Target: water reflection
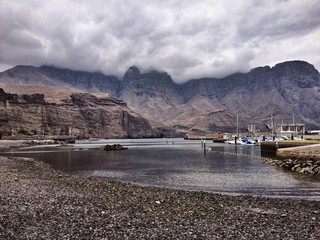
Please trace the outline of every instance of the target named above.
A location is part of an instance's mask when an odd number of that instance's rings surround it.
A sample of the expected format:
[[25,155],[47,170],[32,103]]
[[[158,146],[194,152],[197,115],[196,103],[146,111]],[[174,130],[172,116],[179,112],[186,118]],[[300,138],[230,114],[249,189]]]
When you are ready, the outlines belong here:
[[[279,196],[300,197],[320,200],[320,181],[314,177],[286,172],[273,166],[267,165],[260,159],[260,147],[222,144],[207,143],[204,149],[199,141],[185,141],[178,139],[165,140],[161,139],[151,140],[113,140],[94,142],[78,142],[72,149],[57,151],[39,151],[39,149],[32,149],[32,153],[27,151],[13,154],[17,156],[30,157],[46,162],[56,169],[79,175],[104,177],[124,181],[128,181],[144,185],[151,185],[175,188],[235,194],[249,194],[269,196]],[[130,150],[110,152],[94,150],[96,147],[111,143],[119,143],[130,148]]]

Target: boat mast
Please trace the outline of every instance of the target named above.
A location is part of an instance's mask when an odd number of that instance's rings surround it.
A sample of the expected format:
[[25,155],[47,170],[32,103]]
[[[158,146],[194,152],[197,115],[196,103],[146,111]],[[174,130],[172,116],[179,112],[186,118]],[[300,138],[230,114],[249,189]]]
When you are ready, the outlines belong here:
[[237,113],[237,136],[239,136],[239,117]]

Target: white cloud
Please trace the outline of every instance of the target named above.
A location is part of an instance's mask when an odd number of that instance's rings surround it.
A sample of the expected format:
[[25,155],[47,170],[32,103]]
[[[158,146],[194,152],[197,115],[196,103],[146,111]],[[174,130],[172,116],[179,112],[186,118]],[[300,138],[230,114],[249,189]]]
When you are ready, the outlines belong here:
[[243,72],[258,66],[273,65],[282,61],[297,59],[306,60],[320,69],[319,49],[320,27],[320,5],[317,0],[286,0],[282,1],[270,0],[217,1],[211,0],[170,0],[166,1],[156,0],[94,0],[90,1],[72,0],[24,0],[0,0],[0,66],[12,66],[20,64],[37,65],[48,64],[72,69],[93,71],[100,70],[106,74],[112,74],[121,77],[131,65],[160,69],[169,73],[175,81],[183,81],[192,78],[209,76],[220,77],[239,71]]

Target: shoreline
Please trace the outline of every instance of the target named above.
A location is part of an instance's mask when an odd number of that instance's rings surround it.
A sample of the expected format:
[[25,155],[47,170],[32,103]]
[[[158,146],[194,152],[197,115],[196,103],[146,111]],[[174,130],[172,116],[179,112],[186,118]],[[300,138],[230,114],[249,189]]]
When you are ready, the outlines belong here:
[[258,239],[266,238],[273,239],[320,239],[320,201],[295,199],[258,197],[245,195],[233,196],[203,192],[189,191],[142,186],[96,178],[89,178],[74,176],[59,172],[40,162],[0,156],[0,188],[1,192],[0,201],[0,238],[9,239],[157,239]]
[[26,144],[24,140],[0,140],[0,152],[4,152],[8,151],[13,148],[19,148],[28,146],[30,145]]

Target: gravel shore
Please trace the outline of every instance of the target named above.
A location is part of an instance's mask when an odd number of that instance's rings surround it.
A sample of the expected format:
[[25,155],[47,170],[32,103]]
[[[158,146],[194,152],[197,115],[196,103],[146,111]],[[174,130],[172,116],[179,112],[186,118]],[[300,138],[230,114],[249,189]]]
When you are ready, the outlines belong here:
[[20,140],[0,140],[0,152],[10,151],[10,149],[14,149],[15,147],[15,149],[28,146],[29,145],[24,142],[26,141]]
[[39,162],[12,158],[0,157],[0,239],[300,239],[320,239],[320,202],[314,201],[287,199],[280,199],[246,196],[230,196],[200,192],[194,192],[138,186],[126,183],[113,182],[102,179],[77,177],[58,172]]

